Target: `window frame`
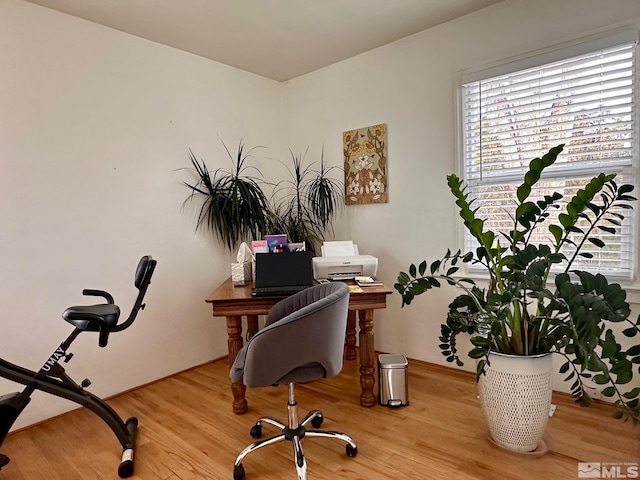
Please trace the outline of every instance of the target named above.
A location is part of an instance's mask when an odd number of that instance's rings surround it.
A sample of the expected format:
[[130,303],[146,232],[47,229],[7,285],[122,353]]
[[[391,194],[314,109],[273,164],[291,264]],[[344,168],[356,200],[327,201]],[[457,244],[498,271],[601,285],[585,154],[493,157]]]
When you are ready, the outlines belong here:
[[[631,136],[632,150],[631,165],[628,170],[630,179],[623,183],[631,183],[637,187],[632,194],[640,198],[640,177],[639,173],[640,141],[640,58],[639,33],[637,29],[627,29],[585,37],[482,66],[475,67],[457,72],[456,122],[457,130],[457,173],[467,184],[466,171],[467,173],[465,110],[463,87],[471,82],[485,80],[500,76],[550,64],[601,50],[626,44],[633,44],[635,63],[633,69],[634,78],[632,100],[633,107]],[[640,209],[640,201],[633,204],[633,210],[627,210],[624,215],[630,218],[632,225],[630,236],[631,265],[628,274],[621,271],[605,274],[609,279],[628,285],[637,283],[638,264],[640,260],[640,230],[638,209]],[[457,237],[463,251],[469,250],[468,233],[461,222],[456,222]],[[465,274],[477,278],[489,278],[485,268],[467,264]],[[549,178],[563,178],[560,172],[554,174],[546,173]],[[512,177],[516,186],[522,177],[515,173]],[[613,173],[622,167],[610,167],[605,171]],[[541,156],[546,150],[530,157]]]

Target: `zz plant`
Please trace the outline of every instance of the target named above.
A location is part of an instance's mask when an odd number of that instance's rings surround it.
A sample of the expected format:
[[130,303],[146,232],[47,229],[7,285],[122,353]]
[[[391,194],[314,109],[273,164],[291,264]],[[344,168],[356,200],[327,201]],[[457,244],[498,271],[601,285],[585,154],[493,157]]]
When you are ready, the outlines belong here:
[[[618,342],[611,326],[617,323],[623,335],[630,338],[640,333],[640,316],[634,323],[625,292],[618,283],[610,283],[605,276],[573,268],[576,258],[592,258],[592,254],[584,248],[588,243],[604,250],[606,242],[596,233],[616,234],[622,226],[625,210],[631,209],[633,185],[617,185],[614,174],[598,174],[561,207],[563,196],[556,192],[534,202],[529,196],[545,170],[555,162],[565,145],[559,145],[540,158],[532,160],[521,184],[517,189],[511,229],[508,233],[496,233],[485,228],[485,221],[473,205],[463,181],[452,173],[447,180],[465,227],[478,243],[476,250],[468,253],[447,251],[444,257],[429,263],[411,264],[407,272],[401,272],[394,287],[402,296],[403,307],[412,303],[415,297],[446,282],[463,290],[449,305],[446,321],[441,325],[440,348],[447,361],[463,366],[457,348],[458,334],[470,334],[472,347],[468,355],[477,361],[477,376],[483,375],[491,351],[526,356],[550,351],[566,358],[559,370],[571,384],[572,395],[577,403],[586,407],[593,402],[584,386],[588,378],[603,388],[602,394],[612,399],[615,407],[614,417],[632,420],[635,425],[640,421],[639,388],[624,390],[640,367],[640,345],[636,343],[626,350]],[[488,270],[488,286],[482,289],[471,279],[458,276],[459,267],[464,264],[480,264]],[[534,230],[548,229],[548,243],[534,243]],[[557,217],[550,214],[559,210]]]

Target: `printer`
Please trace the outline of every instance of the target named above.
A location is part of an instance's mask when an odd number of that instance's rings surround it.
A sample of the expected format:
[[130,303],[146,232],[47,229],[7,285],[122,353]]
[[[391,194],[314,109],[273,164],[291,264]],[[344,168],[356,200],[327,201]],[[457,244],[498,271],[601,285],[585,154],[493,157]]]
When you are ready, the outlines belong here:
[[352,279],[357,276],[375,276],[377,272],[378,261],[376,257],[369,255],[355,255],[351,256],[323,257],[314,257],[312,260],[313,274],[315,279],[341,280]]
[[315,257],[312,259],[313,275],[316,280],[326,279],[331,280],[341,280],[352,279],[357,276],[370,276],[372,277],[376,275],[378,262],[377,258],[370,255],[359,255],[358,246],[351,241],[325,241],[321,247],[322,257]]

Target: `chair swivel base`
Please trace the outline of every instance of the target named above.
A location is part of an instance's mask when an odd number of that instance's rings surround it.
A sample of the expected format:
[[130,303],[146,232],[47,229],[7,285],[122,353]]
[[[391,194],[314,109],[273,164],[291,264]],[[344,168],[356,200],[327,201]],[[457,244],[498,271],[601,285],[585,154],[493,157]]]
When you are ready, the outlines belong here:
[[[284,441],[292,442],[298,478],[300,480],[307,480],[307,465],[300,441],[305,437],[315,437],[336,438],[345,442],[347,457],[354,457],[358,454],[357,446],[351,437],[343,433],[333,431],[317,430],[322,424],[324,419],[321,412],[317,410],[311,411],[298,425],[297,418],[297,403],[288,405],[290,423],[291,427],[271,418],[261,417],[251,429],[250,435],[258,440],[262,435],[262,424],[267,423],[275,426],[281,430],[280,434],[255,442],[248,446],[240,453],[235,461],[233,475],[234,480],[245,480],[245,472],[242,461],[246,455],[260,448]],[[306,426],[310,423],[315,429],[307,430]]]

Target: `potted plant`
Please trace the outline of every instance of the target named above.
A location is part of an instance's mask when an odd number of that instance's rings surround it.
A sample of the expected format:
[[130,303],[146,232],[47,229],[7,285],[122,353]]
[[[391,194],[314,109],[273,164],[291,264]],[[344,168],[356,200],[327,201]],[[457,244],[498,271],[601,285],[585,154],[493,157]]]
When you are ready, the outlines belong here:
[[335,167],[327,167],[324,161],[324,155],[322,150],[320,161],[304,165],[304,159],[306,155],[296,155],[291,151],[291,168],[287,167],[291,178],[283,180],[277,184],[271,201],[272,207],[269,217],[269,227],[270,233],[285,233],[290,242],[305,242],[307,250],[315,254],[326,233],[331,231],[333,218],[344,202],[344,188],[341,182],[331,178],[330,173]]
[[[625,390],[640,362],[640,344],[625,350],[618,341],[611,326],[616,323],[624,336],[633,337],[640,332],[640,319],[632,322],[625,292],[617,283],[610,283],[604,275],[574,269],[574,261],[581,256],[588,258],[592,255],[583,248],[587,243],[605,249],[605,240],[595,232],[615,234],[622,224],[625,209],[631,208],[633,185],[617,185],[612,174],[601,174],[593,178],[561,208],[562,194],[554,193],[536,201],[529,198],[544,170],[553,164],[565,145],[560,145],[531,162],[517,193],[511,214],[512,226],[509,232],[499,233],[485,229],[485,220],[472,204],[463,181],[453,174],[447,177],[448,185],[455,198],[464,226],[477,242],[477,250],[467,253],[447,251],[445,256],[429,264],[424,261],[399,274],[395,288],[402,296],[402,306],[411,304],[415,297],[446,282],[463,290],[450,304],[446,319],[441,326],[440,348],[448,361],[463,365],[456,348],[459,334],[469,334],[471,343],[469,356],[477,361],[477,372],[483,409],[487,415],[498,412],[498,419],[488,419],[491,436],[499,445],[516,450],[531,450],[532,439],[526,447],[506,445],[496,438],[502,429],[537,429],[529,418],[539,409],[543,434],[551,396],[549,372],[536,381],[540,384],[548,383],[549,391],[540,395],[522,391],[506,400],[507,405],[490,405],[491,402],[506,402],[496,385],[483,385],[494,373],[492,369],[508,355],[521,360],[558,354],[566,358],[559,370],[571,384],[571,391],[576,403],[587,407],[592,401],[585,387],[587,379],[603,387],[602,394],[614,400],[615,418],[630,419],[635,424],[640,421],[639,388]],[[473,279],[457,276],[461,264],[478,264],[485,268],[489,275],[487,288],[480,288]],[[547,228],[548,243],[534,243],[532,232]],[[543,397],[541,406],[532,406],[526,402],[534,396]],[[507,437],[525,436],[525,432],[508,432]],[[522,366],[515,366],[505,377],[509,378]]]
[[246,150],[240,141],[235,158],[222,143],[232,162],[232,170],[218,169],[210,173],[204,160],[198,160],[190,150],[190,155],[195,181],[183,183],[192,191],[183,206],[197,199],[201,200],[196,229],[209,229],[232,251],[243,241],[262,238],[266,234],[286,234],[289,242],[305,242],[312,253],[316,251],[326,232],[331,231],[331,224],[344,199],[344,188],[340,182],[330,177],[330,173],[335,167],[327,167],[322,152],[319,164],[304,165],[304,155],[297,156],[291,153],[292,165],[288,170],[292,178],[273,184],[268,183],[257,168],[248,165],[247,161],[256,147]]
[[[222,141],[223,145],[232,163],[232,170],[218,169],[210,173],[203,159],[199,161],[190,150],[190,158],[195,176],[195,182],[183,182],[192,192],[182,205],[200,198],[202,202],[198,215],[196,229],[203,228],[211,230],[226,246],[229,250],[233,250],[243,241],[250,239],[261,238],[266,231],[268,223],[269,202],[261,186],[265,183],[259,171],[246,163],[255,147],[245,151],[244,144],[240,141],[235,158]],[[257,175],[248,174],[250,169],[254,169]]]

